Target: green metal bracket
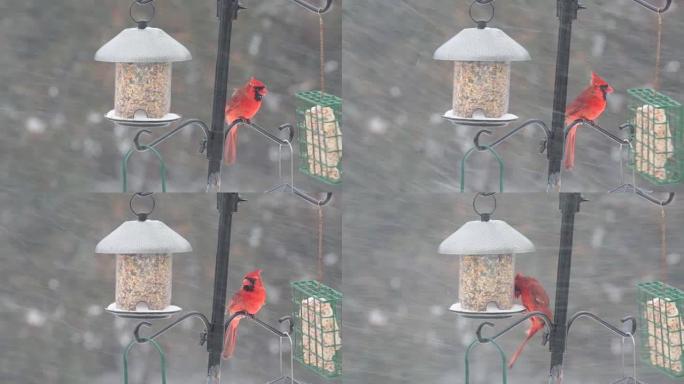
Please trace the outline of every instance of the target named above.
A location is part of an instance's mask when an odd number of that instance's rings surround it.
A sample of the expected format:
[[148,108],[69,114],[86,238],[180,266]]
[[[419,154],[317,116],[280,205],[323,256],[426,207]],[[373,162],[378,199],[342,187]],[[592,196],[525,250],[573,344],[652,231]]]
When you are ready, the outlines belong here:
[[[506,358],[505,354],[500,346],[493,340],[489,340],[487,343],[495,346],[499,353],[501,359],[502,365],[502,383],[505,384],[507,383],[507,371]],[[469,366],[469,358],[470,354],[475,347],[481,344],[476,338],[469,346],[466,351],[465,356],[465,384],[470,384],[469,375],[470,371]]]
[[[162,156],[158,150],[153,147],[149,146],[145,146],[145,150],[151,151],[158,159],[160,164],[159,168],[160,172],[162,192],[167,192],[166,181],[166,166]],[[128,186],[128,179],[127,175],[128,169],[128,163],[129,159],[133,153],[138,151],[134,148],[131,148],[126,154],[122,160],[121,168],[122,170],[122,174],[123,192],[127,192]]]
[[[486,145],[482,145],[483,148],[488,151],[494,156],[498,163],[499,167],[499,192],[503,193],[504,189],[503,185],[504,173],[504,164],[502,159],[496,151],[490,146]],[[465,165],[470,156],[479,148],[473,147],[465,154],[461,161],[460,168],[460,192],[464,193],[465,187]]]
[[[162,384],[166,384],[166,361],[165,356],[161,348],[158,343],[154,340],[151,339],[147,341],[155,347],[160,356],[160,365]],[[137,344],[136,340],[132,340],[125,349],[123,356],[123,364],[124,384],[128,384],[128,355],[133,346]]]

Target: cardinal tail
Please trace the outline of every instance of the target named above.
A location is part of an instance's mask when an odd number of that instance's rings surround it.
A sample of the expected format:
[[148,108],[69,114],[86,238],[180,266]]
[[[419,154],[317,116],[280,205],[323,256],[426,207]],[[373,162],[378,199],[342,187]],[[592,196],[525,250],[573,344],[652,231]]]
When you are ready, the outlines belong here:
[[565,148],[565,160],[564,164],[566,169],[570,170],[574,168],[575,162],[575,146],[576,142],[577,126],[571,128],[567,135],[566,139]]
[[240,318],[238,317],[231,321],[229,328],[227,332],[224,336],[224,345],[222,354],[222,358],[225,360],[229,359],[233,356],[237,340],[237,334]]
[[238,127],[234,126],[230,131],[226,139],[224,147],[224,160],[225,164],[229,165],[233,165],[236,161],[237,154],[238,132]]
[[511,358],[508,365],[509,369],[513,368],[514,365],[517,360],[522,352],[524,348],[529,341],[534,335],[534,333],[528,335],[519,346]]

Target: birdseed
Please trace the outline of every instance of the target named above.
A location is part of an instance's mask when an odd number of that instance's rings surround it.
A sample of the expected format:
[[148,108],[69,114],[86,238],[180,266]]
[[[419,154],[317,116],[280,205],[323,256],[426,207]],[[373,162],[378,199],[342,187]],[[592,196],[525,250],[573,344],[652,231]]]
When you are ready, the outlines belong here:
[[[171,63],[116,63],[115,98],[115,114],[119,117],[129,119],[135,118],[137,113],[150,118],[162,118],[170,111],[171,89]],[[140,111],[144,111],[143,115]]]
[[482,312],[486,312],[488,304],[495,303],[500,310],[508,310],[512,308],[514,281],[514,255],[478,255],[476,256],[462,256],[460,265],[459,288],[459,302],[464,310]]
[[509,100],[510,64],[505,62],[488,62],[479,61],[475,62],[455,62],[453,96],[453,111],[457,116],[467,118],[498,118],[507,113]]
[[135,311],[142,308],[153,310],[162,310],[170,305],[171,299],[172,265],[172,259],[170,254],[146,254],[142,255],[117,255],[116,282],[116,304],[119,310]]

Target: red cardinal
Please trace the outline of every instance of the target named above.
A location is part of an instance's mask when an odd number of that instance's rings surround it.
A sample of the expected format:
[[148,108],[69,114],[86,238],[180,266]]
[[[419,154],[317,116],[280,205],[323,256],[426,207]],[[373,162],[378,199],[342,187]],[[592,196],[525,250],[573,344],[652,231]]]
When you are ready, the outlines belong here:
[[[261,107],[263,97],[268,93],[266,86],[260,81],[252,77],[241,89],[236,89],[226,106],[225,111],[225,120],[228,125],[239,119],[244,119],[249,120],[254,117]],[[239,126],[234,126],[230,131],[224,147],[224,160],[226,164],[231,165],[235,163],[237,154],[238,130]]]
[[[584,90],[580,94],[566,109],[566,114],[565,125],[566,127],[578,119],[585,119],[595,121],[605,111],[607,94],[611,93],[615,90],[609,84],[595,73],[592,72],[591,84]],[[566,137],[565,150],[565,165],[566,169],[573,169],[575,161],[575,146],[577,130],[578,126],[574,126],[568,133]]]
[[[252,315],[256,315],[265,303],[266,299],[266,292],[261,277],[261,270],[258,269],[245,275],[241,289],[237,292],[233,296],[228,307],[228,316],[232,316],[236,313],[243,311]],[[237,334],[239,323],[242,317],[237,317],[231,321],[228,331],[224,337],[224,345],[222,355],[223,359],[228,359],[233,356],[237,339]]]
[[[515,278],[515,297],[520,299],[527,311],[532,312],[542,312],[552,319],[552,315],[549,306],[549,298],[541,284],[537,279],[530,277],[523,276],[522,274],[518,273]],[[539,330],[543,329],[545,324],[543,320],[537,317],[531,317],[531,325],[527,332],[527,336],[514,353],[509,363],[509,368],[512,368],[527,343]]]

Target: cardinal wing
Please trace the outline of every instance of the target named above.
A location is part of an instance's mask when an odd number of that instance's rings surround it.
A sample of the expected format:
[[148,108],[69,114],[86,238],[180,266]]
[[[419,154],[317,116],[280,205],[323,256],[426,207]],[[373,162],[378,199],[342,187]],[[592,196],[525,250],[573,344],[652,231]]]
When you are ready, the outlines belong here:
[[542,284],[532,284],[530,288],[536,305],[540,308],[548,308],[550,304],[550,300],[547,293],[541,285]]

